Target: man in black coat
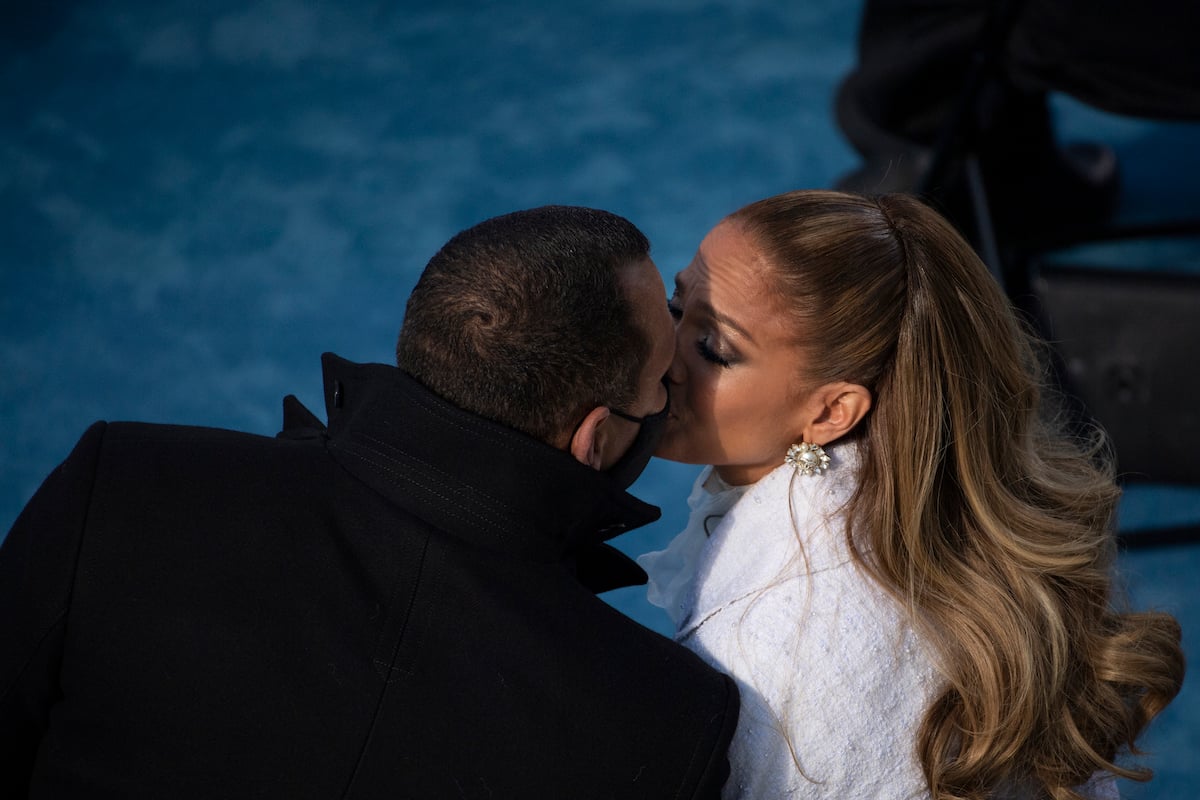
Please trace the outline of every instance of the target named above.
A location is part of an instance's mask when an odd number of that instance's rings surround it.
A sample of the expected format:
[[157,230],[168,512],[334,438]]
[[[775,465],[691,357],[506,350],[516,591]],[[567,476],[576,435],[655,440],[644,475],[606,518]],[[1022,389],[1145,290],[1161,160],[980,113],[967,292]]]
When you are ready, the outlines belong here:
[[605,540],[657,518],[658,511],[624,492],[646,463],[668,409],[663,377],[674,354],[673,328],[645,237],[625,219],[588,208],[549,207],[497,217],[458,234],[429,263],[408,304],[395,367],[323,357],[328,428],[290,396],[285,402],[284,429],[275,439],[223,430],[127,423],[96,423],[30,501],[0,549],[0,797],[561,798],[716,797],[727,773],[725,751],[738,718],[736,687],[687,651],[612,610],[593,593],[644,579],[644,574]]

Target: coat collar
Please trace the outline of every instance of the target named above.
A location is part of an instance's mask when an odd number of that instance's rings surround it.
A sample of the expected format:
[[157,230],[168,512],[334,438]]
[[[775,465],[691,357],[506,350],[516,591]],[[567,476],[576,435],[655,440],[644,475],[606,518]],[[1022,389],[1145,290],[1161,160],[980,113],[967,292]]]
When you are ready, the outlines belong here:
[[611,586],[645,582],[642,570],[616,554],[597,549],[604,541],[659,518],[660,510],[628,494],[606,475],[581,464],[568,454],[522,433],[460,409],[437,395],[397,368],[381,364],[356,364],[329,353],[322,356],[330,452],[345,469],[385,497],[436,527],[480,547],[547,561],[588,556],[580,571],[596,570],[598,558]]
[[[857,488],[860,462],[857,445],[849,441],[825,446],[832,463],[824,474],[801,476],[788,464],[781,465],[755,483],[730,506],[716,525],[697,560],[692,584],[684,591],[676,639],[681,642],[716,614],[773,592],[788,593],[800,592],[814,574],[848,567],[855,563],[845,536],[845,507]],[[692,513],[708,513],[702,507]]]

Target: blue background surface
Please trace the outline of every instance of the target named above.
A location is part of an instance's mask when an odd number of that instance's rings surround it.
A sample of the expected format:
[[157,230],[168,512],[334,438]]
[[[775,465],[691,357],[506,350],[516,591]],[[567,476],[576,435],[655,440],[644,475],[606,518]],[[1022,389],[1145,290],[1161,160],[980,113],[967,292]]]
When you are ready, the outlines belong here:
[[[0,466],[0,532],[5,531],[43,478],[93,419],[132,419],[222,426],[269,434],[278,430],[281,397],[288,392],[321,409],[319,354],[329,349],[357,361],[390,361],[405,299],[426,260],[453,233],[491,215],[548,203],[586,204],[626,215],[648,232],[658,265],[669,282],[713,223],[743,203],[792,188],[827,186],[857,163],[829,113],[835,84],[852,63],[858,2],[618,0],[602,3],[444,1],[436,10],[416,3],[350,2],[55,2],[0,10]],[[1131,221],[1200,210],[1200,127],[1116,118],[1055,98],[1063,134],[1105,140],[1119,151],[1126,176],[1121,215]],[[1200,778],[1200,696],[1191,683],[1144,740],[1159,778],[1147,786],[1122,785],[1128,797],[1187,797]],[[1169,609],[1181,618],[1193,662],[1200,546],[1126,553],[1120,565],[1135,603]],[[654,462],[634,490],[665,509],[662,522],[617,540],[631,554],[662,547],[684,523],[684,502],[697,468]],[[1125,529],[1200,520],[1200,498],[1194,489],[1132,488],[1121,510]],[[651,627],[667,632],[667,619],[632,588],[608,594],[610,602]],[[1162,250],[1181,268],[1200,271],[1200,245]]]

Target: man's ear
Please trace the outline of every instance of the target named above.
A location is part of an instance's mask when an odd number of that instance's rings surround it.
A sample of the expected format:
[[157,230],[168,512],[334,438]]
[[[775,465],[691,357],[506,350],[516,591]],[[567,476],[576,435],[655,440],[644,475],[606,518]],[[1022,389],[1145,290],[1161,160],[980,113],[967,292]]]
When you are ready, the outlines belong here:
[[602,406],[598,406],[588,413],[572,435],[567,449],[579,462],[594,469],[601,470],[602,458],[602,446],[604,435],[601,429],[603,424],[610,416],[609,408]]
[[837,440],[852,431],[869,411],[872,405],[871,393],[863,386],[846,382],[834,382],[820,387],[812,393],[806,405],[808,412],[808,421],[803,430],[803,440],[813,444],[824,445]]

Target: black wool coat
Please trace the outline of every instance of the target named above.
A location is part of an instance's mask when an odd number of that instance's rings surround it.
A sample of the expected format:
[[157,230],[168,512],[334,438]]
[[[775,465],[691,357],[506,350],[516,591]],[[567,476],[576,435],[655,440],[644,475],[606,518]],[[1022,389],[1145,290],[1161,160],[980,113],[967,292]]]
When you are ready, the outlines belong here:
[[96,423],[30,501],[0,549],[0,797],[173,798],[715,798],[727,773],[726,750],[736,724],[738,699],[733,683],[681,647],[622,616],[593,593],[643,577],[637,567],[603,542],[657,517],[657,512],[563,452],[451,406],[396,369],[324,356],[328,429],[291,397],[285,403],[285,430],[275,439],[224,430],[128,423]]

